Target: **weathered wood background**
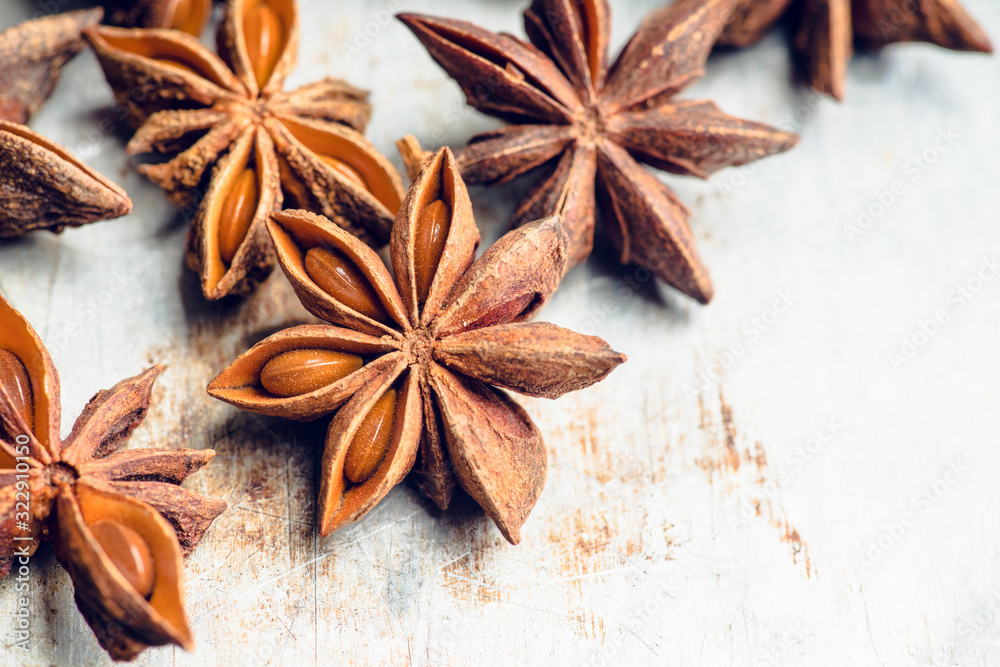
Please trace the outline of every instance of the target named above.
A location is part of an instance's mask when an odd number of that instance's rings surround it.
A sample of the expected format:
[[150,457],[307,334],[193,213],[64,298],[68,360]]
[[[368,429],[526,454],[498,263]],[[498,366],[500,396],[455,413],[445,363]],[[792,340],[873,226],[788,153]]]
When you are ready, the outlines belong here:
[[[1000,517],[996,480],[1000,464],[1000,284],[996,264],[1000,246],[1000,60],[907,45],[852,61],[847,104],[838,105],[791,86],[785,35],[778,32],[754,50],[712,57],[707,77],[684,96],[714,98],[725,111],[798,130],[803,144],[794,152],[704,181],[663,176],[693,208],[693,227],[718,291],[712,306],[700,307],[600,253],[571,274],[543,314],[544,319],[601,336],[631,358],[603,384],[555,402],[525,400],[550,446],[548,486],[514,548],[467,499],[442,515],[408,485],[399,487],[361,523],[320,540],[315,528],[316,471],[324,429],[249,415],[209,399],[203,385],[238,354],[268,333],[308,319],[279,272],[246,302],[208,305],[181,260],[187,223],[124,156],[124,133],[100,131],[112,99],[91,53],[77,58],[33,126],[74,150],[129,190],[137,211],[126,219],[0,245],[0,288],[33,322],[61,369],[66,428],[93,393],[158,362],[167,364],[149,418],[132,445],[215,448],[219,456],[187,486],[231,504],[186,565],[188,606],[196,650],[150,649],[140,665],[474,664],[867,665],[1000,665]],[[460,142],[496,123],[465,108],[460,92],[390,13],[404,9],[451,15],[520,34],[521,0],[301,2],[304,20],[295,85],[333,74],[373,89],[372,141],[391,156],[397,136],[414,132],[427,147]],[[32,651],[13,651],[5,629],[2,663],[77,665],[108,663],[74,606],[70,580],[45,548],[32,561]],[[488,240],[499,234],[530,178],[496,190],[472,190],[479,222]],[[616,49],[655,0],[613,0]],[[964,0],[996,40],[1000,38],[1000,5],[993,0]],[[4,28],[38,12],[42,3],[5,0],[0,15]],[[16,602],[11,582],[2,582],[0,610],[9,615]]]

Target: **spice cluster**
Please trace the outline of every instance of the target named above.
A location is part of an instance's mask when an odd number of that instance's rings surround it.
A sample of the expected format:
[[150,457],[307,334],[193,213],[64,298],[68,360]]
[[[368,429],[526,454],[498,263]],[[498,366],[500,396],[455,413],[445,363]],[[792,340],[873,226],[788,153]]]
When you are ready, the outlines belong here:
[[[477,110],[505,123],[458,146],[426,151],[409,135],[397,144],[411,184],[407,190],[393,163],[363,136],[372,113],[367,91],[331,77],[286,90],[297,60],[300,28],[323,17],[302,17],[295,0],[229,0],[221,6],[214,51],[199,39],[212,18],[211,0],[109,0],[101,7],[34,19],[0,33],[0,240],[128,216],[134,204],[122,188],[26,125],[56,86],[62,66],[89,45],[132,132],[124,151],[158,159],[136,167],[176,206],[194,208],[185,254],[206,301],[236,300],[254,291],[278,267],[313,322],[279,331],[249,349],[207,383],[207,395],[253,413],[328,424],[320,465],[317,530],[322,537],[361,518],[406,479],[443,511],[460,488],[480,506],[506,540],[516,545],[546,482],[547,452],[541,431],[509,392],[553,399],[598,383],[626,359],[603,340],[533,319],[555,292],[564,276],[606,238],[622,265],[636,265],[698,303],[709,304],[715,291],[689,226],[691,212],[657,173],[700,177],[790,150],[800,141],[794,134],[727,114],[710,101],[685,99],[681,93],[702,76],[712,50],[753,45],[785,15],[795,20],[794,57],[812,88],[842,101],[851,50],[917,40],[960,51],[991,52],[990,39],[955,0],[799,0],[675,0],[647,15],[615,57],[610,52],[611,5],[605,0],[532,0],[523,13],[525,39],[458,20],[405,13],[397,16]],[[200,496],[180,485],[215,456],[211,449],[125,448],[150,409],[158,365],[95,395],[64,439],[58,376],[46,347],[25,318],[0,295],[0,576],[16,569],[19,583],[36,548],[49,541],[73,582],[78,608],[111,658],[129,661],[150,646],[194,646],[184,607],[183,562],[225,508],[225,502]],[[483,251],[466,183],[496,185],[526,174],[535,178],[503,237]],[[388,267],[378,251],[388,245]]]

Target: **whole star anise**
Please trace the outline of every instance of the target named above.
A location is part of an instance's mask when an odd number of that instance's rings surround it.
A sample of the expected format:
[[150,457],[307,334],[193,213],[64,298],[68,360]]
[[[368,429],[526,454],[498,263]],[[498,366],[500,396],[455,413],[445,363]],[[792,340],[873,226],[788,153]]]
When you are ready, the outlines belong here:
[[718,40],[721,45],[744,47],[757,42],[786,12],[795,14],[799,27],[794,42],[794,48],[810,84],[814,89],[840,100],[844,97],[847,64],[852,54],[852,46],[855,41],[868,48],[875,48],[898,42],[927,42],[952,50],[992,53],[992,46],[985,32],[956,0],[739,0],[729,23]]
[[126,27],[175,29],[197,36],[201,34],[211,16],[212,0],[106,0],[105,4],[109,10],[108,20],[111,24]]
[[178,486],[186,477],[209,463],[215,451],[136,449],[119,451],[146,416],[153,385],[162,368],[155,367],[94,396],[64,441],[60,436],[61,409],[58,375],[47,350],[25,318],[0,295],[0,576],[6,576],[16,562],[19,574],[27,574],[30,557],[42,541],[54,541],[56,555],[73,580],[77,605],[101,644],[115,660],[129,660],[149,646],[176,644],[190,650],[192,639],[183,608],[182,557],[195,548],[214,519],[226,508],[226,502],[202,497]]
[[647,16],[614,65],[608,68],[609,10],[605,0],[535,0],[523,16],[530,45],[508,34],[496,34],[465,22],[408,14],[398,15],[448,74],[461,86],[471,106],[512,123],[508,127],[476,136],[455,154],[462,173],[468,182],[497,184],[545,164],[547,174],[531,191],[513,215],[515,225],[560,212],[570,238],[570,265],[585,259],[591,252],[594,232],[595,180],[607,221],[606,230],[622,261],[646,267],[676,289],[705,304],[714,294],[708,274],[696,250],[688,223],[689,211],[665,185],[640,165],[639,161],[670,172],[704,177],[725,166],[742,164],[794,147],[797,136],[723,114],[712,102],[673,101],[674,95],[702,75],[704,63],[732,8],[733,0],[684,0]]
[[273,213],[269,224],[281,266],[304,306],[314,315],[339,326],[304,325],[268,337],[238,359],[209,385],[209,394],[248,411],[310,421],[334,412],[322,460],[319,508],[320,531],[324,535],[367,514],[411,470],[420,450],[417,484],[441,509],[448,508],[456,482],[483,508],[509,542],[518,543],[521,528],[543,488],[548,460],[540,433],[526,413],[497,386],[533,396],[553,398],[599,381],[626,358],[600,339],[575,333],[550,324],[525,322],[549,298],[565,268],[567,239],[557,218],[547,218],[511,231],[473,262],[480,238],[466,189],[446,148],[432,155],[411,187],[394,225],[390,248],[393,278],[375,252],[323,218],[301,210]]
[[59,232],[66,228],[121,216],[131,212],[132,203],[122,189],[90,168],[64,148],[23,126],[53,91],[63,66],[86,45],[81,35],[82,30],[99,22],[103,13],[99,8],[49,16],[25,22],[0,33],[0,238],[10,238],[41,229]]
[[370,113],[364,92],[332,78],[285,93],[281,87],[295,64],[298,42],[298,13],[294,0],[230,0],[218,32],[219,55],[214,55],[188,34],[173,30],[134,30],[100,27],[85,32],[96,52],[116,98],[140,129],[126,147],[130,154],[183,150],[167,163],[140,166],[140,171],[164,189],[171,202],[186,207],[203,194],[189,237],[188,264],[201,274],[202,291],[209,300],[248,292],[274,269],[274,254],[265,229],[267,214],[282,207],[286,197],[296,206],[319,211],[369,242],[384,244],[404,191],[392,165],[354,128],[363,129]]

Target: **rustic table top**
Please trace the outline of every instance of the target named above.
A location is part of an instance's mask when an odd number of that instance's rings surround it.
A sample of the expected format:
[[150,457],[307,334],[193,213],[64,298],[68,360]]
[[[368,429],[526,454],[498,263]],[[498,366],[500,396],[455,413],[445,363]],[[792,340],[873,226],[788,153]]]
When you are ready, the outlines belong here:
[[[124,155],[125,130],[101,133],[112,97],[90,52],[70,63],[55,94],[32,124],[128,189],[136,211],[125,219],[0,245],[0,290],[34,323],[61,371],[66,428],[93,393],[158,362],[166,364],[149,417],[130,445],[214,448],[219,456],[186,486],[230,504],[186,565],[188,609],[196,650],[152,649],[138,659],[140,665],[472,664],[869,665],[1000,665],[1000,508],[995,477],[1000,466],[1000,277],[1000,162],[1000,60],[908,45],[852,60],[847,103],[837,104],[790,85],[786,37],[778,31],[753,50],[713,56],[706,77],[682,97],[716,99],[723,111],[800,131],[801,147],[748,168],[727,170],[707,181],[661,175],[693,209],[692,225],[718,294],[710,307],[699,306],[630,269],[620,269],[603,249],[570,275],[543,313],[545,320],[602,337],[631,358],[602,384],[556,401],[523,400],[550,448],[548,485],[514,548],[469,500],[441,514],[407,484],[399,486],[365,520],[321,540],[315,526],[318,457],[325,429],[246,414],[207,397],[203,386],[226,364],[266,334],[308,319],[279,271],[247,301],[209,305],[182,261],[186,222]],[[346,3],[300,0],[304,17],[295,86],[331,74],[371,89],[375,113],[368,137],[394,159],[394,139],[413,132],[427,148],[463,140],[497,123],[465,108],[461,93],[390,14],[405,9],[460,17],[519,34],[523,0],[373,0]],[[44,547],[32,561],[32,649],[28,655],[0,645],[3,664],[109,664],[75,607],[69,578]],[[496,239],[531,177],[501,188],[471,190],[485,239]],[[612,0],[616,50],[656,0]],[[1000,38],[1000,5],[993,0],[964,0],[994,39]],[[36,13],[37,2],[8,0],[0,11],[3,28]],[[14,586],[0,582],[0,611],[15,609]]]

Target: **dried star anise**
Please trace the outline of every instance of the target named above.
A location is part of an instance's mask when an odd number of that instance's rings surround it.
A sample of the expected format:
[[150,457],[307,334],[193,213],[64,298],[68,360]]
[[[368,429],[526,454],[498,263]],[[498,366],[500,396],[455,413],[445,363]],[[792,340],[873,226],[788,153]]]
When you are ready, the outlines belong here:
[[0,295],[0,576],[5,576],[16,559],[22,570],[41,541],[53,541],[57,557],[73,579],[77,605],[101,644],[117,661],[130,659],[149,646],[176,644],[190,650],[192,642],[183,607],[182,560],[200,541],[210,524],[227,506],[224,501],[205,498],[178,486],[183,480],[213,459],[214,450],[120,449],[146,416],[153,385],[162,369],[156,366],[93,397],[64,441],[60,436],[61,409],[58,374],[46,349],[26,319]]
[[132,202],[122,189],[89,167],[62,147],[22,125],[0,120],[0,238],[16,237],[42,228],[57,233],[64,229],[128,214],[132,209]]
[[0,238],[15,237],[40,228],[58,232],[65,228],[121,216],[131,212],[132,204],[123,190],[88,167],[62,147],[23,126],[53,91],[63,65],[77,54],[86,44],[81,35],[82,29],[99,23],[102,13],[99,8],[45,17],[17,25],[0,34]]
[[598,338],[578,334],[550,324],[524,322],[549,298],[565,269],[567,239],[556,216],[512,230],[473,262],[480,238],[467,192],[447,147],[432,155],[411,187],[395,221],[390,248],[394,279],[375,252],[320,216],[303,211],[275,212],[269,223],[281,266],[304,306],[317,317],[340,326],[304,325],[277,333],[249,350],[208,385],[210,394],[245,410],[299,420],[312,420],[333,413],[322,461],[319,507],[320,530],[323,535],[361,518],[410,472],[420,451],[417,484],[442,510],[448,506],[457,482],[485,511],[511,544],[520,541],[520,530],[544,486],[548,457],[539,432],[523,409],[496,386],[529,395],[553,398],[598,382],[626,358]]
[[795,12],[799,27],[794,42],[795,50],[811,87],[838,100],[843,100],[847,65],[852,53],[852,46],[855,41],[866,48],[876,48],[899,42],[926,42],[953,50],[992,53],[992,46],[985,32],[956,0],[738,0],[734,13],[719,39],[721,45],[743,47],[756,43],[785,12]]
[[58,80],[62,67],[86,46],[81,34],[83,29],[98,24],[103,13],[100,9],[89,9],[50,16],[24,22],[0,33],[0,118],[22,124],[26,123],[51,94]]
[[175,29],[197,36],[201,34],[211,16],[212,0],[109,0],[105,3],[109,10],[108,21],[112,24],[125,27]]
[[371,112],[364,92],[332,78],[285,93],[281,87],[295,64],[298,42],[298,12],[293,0],[230,0],[218,32],[219,57],[189,35],[175,30],[132,30],[103,27],[86,30],[117,100],[140,128],[127,147],[129,154],[182,151],[167,163],[140,166],[140,171],[163,188],[171,202],[186,207],[203,194],[189,237],[188,264],[200,274],[203,292],[209,300],[248,292],[274,269],[274,253],[264,225],[268,214],[281,208],[286,199],[296,206],[320,212],[367,241],[384,245],[404,191],[393,167],[355,128],[362,131]]
[[643,265],[672,286],[704,304],[710,300],[714,290],[696,249],[688,223],[689,211],[663,183],[639,165],[639,161],[670,172],[705,177],[724,166],[739,165],[792,148],[797,142],[797,136],[723,114],[712,102],[671,101],[675,94],[701,76],[707,57],[731,10],[733,0],[684,0],[647,16],[614,65],[608,68],[609,10],[605,0],[535,0],[523,15],[530,45],[508,34],[495,34],[466,22],[407,14],[399,15],[448,74],[461,86],[471,106],[512,123],[508,127],[476,136],[455,154],[463,176],[471,183],[499,184],[544,164],[548,171],[513,214],[515,225],[559,212],[570,236],[570,265],[585,259],[593,248],[595,184],[607,219],[608,235],[623,262]]

